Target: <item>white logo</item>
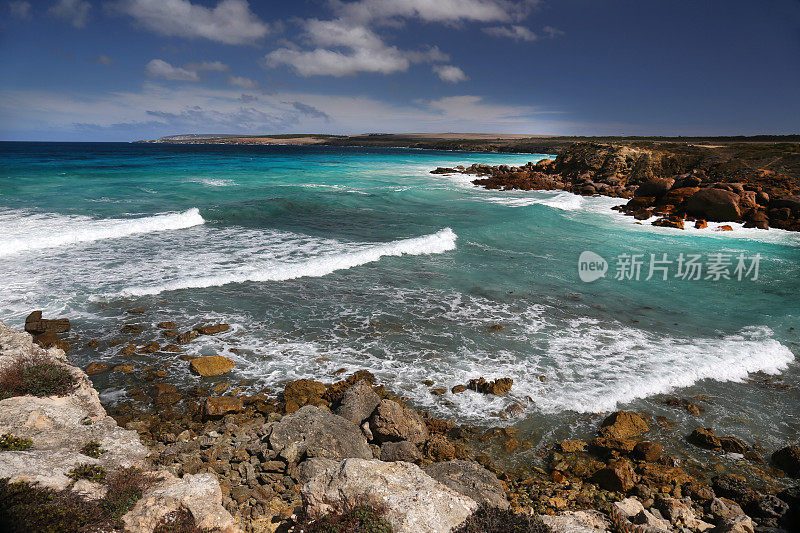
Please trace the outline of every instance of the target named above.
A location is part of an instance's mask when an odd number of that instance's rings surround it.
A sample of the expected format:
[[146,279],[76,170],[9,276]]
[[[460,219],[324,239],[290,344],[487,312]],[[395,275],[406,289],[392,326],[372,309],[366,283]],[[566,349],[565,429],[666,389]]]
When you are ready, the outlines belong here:
[[600,278],[604,277],[608,269],[608,263],[603,257],[591,251],[585,251],[581,253],[578,262],[578,271],[580,279],[584,282],[592,282]]

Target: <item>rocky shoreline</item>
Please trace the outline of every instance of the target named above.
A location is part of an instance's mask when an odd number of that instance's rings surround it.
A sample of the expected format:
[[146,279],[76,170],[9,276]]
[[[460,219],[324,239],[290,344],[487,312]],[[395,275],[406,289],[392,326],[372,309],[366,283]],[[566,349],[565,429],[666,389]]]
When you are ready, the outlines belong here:
[[[765,162],[758,158],[751,161],[735,158],[736,153],[724,155],[705,148],[653,144],[627,145],[577,142],[567,147],[553,160],[547,159],[517,167],[474,164],[468,167],[438,168],[431,172],[437,174],[463,173],[477,176],[473,183],[488,189],[516,190],[562,190],[585,196],[606,196],[628,200],[615,209],[640,221],[653,220],[652,225],[681,229],[689,222],[699,229],[706,228],[709,221],[743,223],[745,227],[764,229],[775,228],[800,232],[800,181],[794,176],[759,166]],[[722,225],[719,230],[731,230],[730,226]]]
[[[770,452],[700,426],[687,436],[687,445],[740,459],[744,476],[689,463],[665,452],[652,427],[664,423],[644,413],[618,411],[606,416],[593,439],[555,442],[536,451],[542,460],[510,469],[486,452],[496,448],[511,451],[528,447],[514,427],[484,430],[441,420],[407,406],[364,370],[332,383],[303,379],[283,384],[280,391],[268,390],[248,395],[212,384],[183,391],[165,382],[156,369],[146,375],[138,392],[141,403],[123,402],[105,412],[85,373],[67,363],[62,348],[39,346],[63,344],[69,321],[45,319],[33,312],[26,323],[27,334],[0,325],[0,372],[16,359],[33,355],[47,357],[67,367],[79,383],[74,392],[62,397],[13,396],[0,400],[0,432],[34,442],[31,449],[0,451],[0,478],[77,491],[84,497],[101,497],[104,485],[82,479],[71,483],[69,473],[78,464],[99,465],[109,471],[135,466],[153,473],[159,484],[147,489],[123,521],[130,531],[153,531],[162,518],[185,507],[197,523],[216,530],[257,532],[305,531],[299,521],[367,501],[384,507],[393,531],[452,531],[482,506],[536,519],[539,526],[554,531],[709,531],[716,532],[791,531],[800,521],[800,485],[786,482],[786,476],[800,477],[800,448],[795,444]],[[234,364],[223,356],[189,358],[188,364],[203,376],[224,375]],[[225,324],[206,325],[181,333],[168,321],[156,325],[181,345],[200,335],[225,332]],[[455,388],[489,394],[506,394],[514,381],[478,378]],[[96,458],[84,457],[80,447],[91,441],[112,452]],[[124,346],[130,351],[167,349],[154,342]],[[91,363],[86,372],[115,372],[107,364]],[[677,408],[700,409],[694,402],[675,400]]]

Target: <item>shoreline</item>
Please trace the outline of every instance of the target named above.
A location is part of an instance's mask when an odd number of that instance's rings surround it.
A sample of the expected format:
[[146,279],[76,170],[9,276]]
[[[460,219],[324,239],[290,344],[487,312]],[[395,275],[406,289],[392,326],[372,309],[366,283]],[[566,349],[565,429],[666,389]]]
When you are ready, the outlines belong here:
[[[546,523],[584,524],[590,521],[612,530],[620,524],[636,528],[644,523],[668,532],[687,526],[692,531],[748,531],[728,528],[738,524],[778,527],[798,510],[797,486],[769,463],[792,455],[791,447],[776,451],[753,448],[736,438],[716,435],[710,428],[699,428],[687,437],[687,450],[732,457],[749,475],[742,477],[716,465],[698,463],[664,452],[671,447],[660,443],[655,430],[669,422],[643,413],[616,411],[605,416],[594,438],[552,442],[534,449],[513,426],[484,429],[450,423],[408,406],[368,372],[361,370],[331,384],[302,378],[249,396],[209,379],[207,386],[183,391],[169,385],[157,371],[141,378],[138,394],[151,405],[145,411],[126,404],[107,409],[121,427],[135,430],[148,448],[151,463],[177,477],[212,473],[220,479],[223,505],[245,531],[262,531],[255,524],[286,527],[307,502],[305,471],[312,457],[360,457],[386,465],[398,460],[414,462],[426,472],[447,471],[461,480],[487,477],[486,469],[501,481],[491,482],[482,496],[501,505],[506,497],[513,512],[545,516]],[[256,444],[277,427],[296,432],[294,419],[302,426],[322,424],[318,438],[348,443],[362,434],[370,448],[323,448],[314,452],[274,452]],[[233,367],[222,356],[187,358],[186,363],[202,374],[223,376]],[[478,381],[457,387],[487,394],[504,394],[514,386],[512,380]],[[502,467],[503,457],[527,449],[541,459],[520,468]],[[181,333],[187,344],[200,334],[214,335],[226,331],[222,323]],[[371,406],[380,404],[395,409],[385,425]],[[368,420],[361,429],[340,418],[359,408],[358,420]],[[703,402],[676,399],[675,407],[693,412]],[[86,369],[92,375],[123,371],[94,363]],[[386,429],[403,437],[377,440],[373,432]],[[793,468],[790,458],[783,468]],[[136,349],[151,349],[145,343]]]

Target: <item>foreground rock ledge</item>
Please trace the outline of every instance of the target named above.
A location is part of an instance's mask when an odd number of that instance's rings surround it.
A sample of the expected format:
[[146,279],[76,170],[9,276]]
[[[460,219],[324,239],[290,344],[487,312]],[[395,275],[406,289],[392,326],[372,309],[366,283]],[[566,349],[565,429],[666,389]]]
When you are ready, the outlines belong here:
[[[66,366],[79,385],[70,395],[49,397],[17,396],[0,401],[0,432],[33,439],[33,447],[24,451],[3,451],[0,462],[0,478],[9,478],[11,482],[25,482],[56,490],[72,489],[88,498],[101,498],[106,490],[104,485],[83,480],[72,485],[66,474],[78,463],[97,464],[109,472],[132,466],[146,469],[147,448],[141,443],[136,431],[121,429],[101,405],[98,394],[85,373],[68,362],[63,351],[58,348],[45,349],[35,345],[30,335],[13,329],[0,322],[0,369],[26,357],[41,357]],[[182,506],[190,511],[199,527],[226,533],[240,533],[231,514],[223,507],[220,485],[213,475],[207,474],[177,478],[166,472],[154,472],[157,479],[131,511],[121,518],[130,533],[150,533],[164,515]],[[96,440],[106,452],[96,459],[82,454],[81,450],[90,440]]]

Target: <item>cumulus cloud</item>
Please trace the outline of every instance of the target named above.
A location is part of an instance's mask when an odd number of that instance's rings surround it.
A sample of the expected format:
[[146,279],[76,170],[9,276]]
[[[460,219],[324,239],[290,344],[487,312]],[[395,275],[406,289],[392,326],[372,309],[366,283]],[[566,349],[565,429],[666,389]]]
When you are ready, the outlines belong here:
[[335,11],[341,16],[360,21],[366,21],[396,18],[417,18],[427,22],[448,22],[467,21],[488,22],[517,20],[527,15],[532,7],[538,2],[534,0],[521,1],[497,0],[362,0],[354,2],[344,2],[336,0],[333,3]]
[[314,118],[320,118],[329,121],[331,116],[320,110],[315,107],[301,102],[296,101],[291,103],[294,109],[304,115]]
[[89,17],[89,13],[92,5],[87,1],[81,0],[59,0],[47,11],[50,15],[67,21],[75,27],[80,29],[86,27]]
[[554,38],[556,37],[565,35],[565,32],[557,28],[555,28],[551,26],[546,26],[543,28],[543,32],[550,38]]
[[174,66],[163,60],[159,59],[153,59],[146,65],[145,72],[150,77],[176,81],[187,81],[196,82],[200,80],[198,72],[196,71]]
[[514,40],[532,42],[537,40],[538,36],[527,27],[519,25],[512,25],[510,26],[502,26],[488,27],[483,29],[484,32],[492,36],[510,38]]
[[30,2],[24,1],[13,1],[8,3],[8,10],[11,17],[23,20],[27,20],[32,18],[31,10],[32,6]]
[[191,3],[189,0],[121,0],[113,4],[113,9],[131,17],[140,25],[149,30],[163,35],[190,38],[202,38],[226,44],[235,45],[251,44],[267,35],[270,29],[267,23],[260,20],[251,10],[247,0],[222,0],[213,8]]
[[311,19],[304,22],[306,40],[317,47],[311,50],[299,50],[295,48],[280,48],[268,54],[265,58],[267,66],[275,67],[286,65],[302,76],[328,75],[338,77],[356,74],[362,72],[388,74],[407,71],[412,63],[445,61],[450,58],[436,47],[430,47],[425,50],[402,50],[394,46],[389,46],[373,31],[365,26],[343,19],[327,20]]
[[244,103],[251,103],[256,102],[260,99],[257,96],[243,93],[238,99]]
[[255,80],[246,77],[236,76],[230,76],[228,79],[228,83],[232,86],[239,87],[245,89],[254,89],[259,87],[259,83]]
[[468,76],[464,73],[462,69],[456,66],[450,65],[435,65],[433,68],[434,72],[444,81],[452,83],[456,83],[468,80]]
[[101,54],[96,59],[92,60],[92,62],[98,64],[108,66],[112,66],[115,64],[115,60],[107,55]]

